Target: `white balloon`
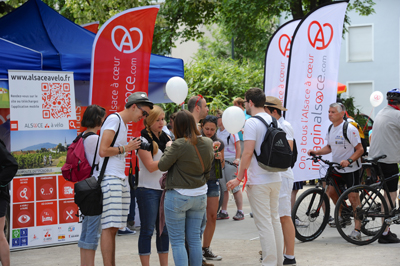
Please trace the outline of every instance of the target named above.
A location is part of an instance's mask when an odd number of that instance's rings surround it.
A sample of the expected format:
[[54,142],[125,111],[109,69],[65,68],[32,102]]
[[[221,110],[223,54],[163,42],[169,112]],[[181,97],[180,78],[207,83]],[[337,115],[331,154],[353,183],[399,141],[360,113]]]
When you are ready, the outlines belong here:
[[185,100],[187,96],[188,92],[188,86],[185,80],[180,77],[171,77],[166,84],[166,93],[170,100],[177,104],[182,104]]
[[383,94],[379,91],[375,91],[371,94],[370,98],[370,102],[373,107],[377,107],[378,106],[382,103],[383,99]]
[[242,128],[244,126],[245,120],[245,116],[244,111],[240,108],[236,106],[231,106],[224,111],[222,117],[222,122],[224,127],[229,133],[234,134],[238,133]]

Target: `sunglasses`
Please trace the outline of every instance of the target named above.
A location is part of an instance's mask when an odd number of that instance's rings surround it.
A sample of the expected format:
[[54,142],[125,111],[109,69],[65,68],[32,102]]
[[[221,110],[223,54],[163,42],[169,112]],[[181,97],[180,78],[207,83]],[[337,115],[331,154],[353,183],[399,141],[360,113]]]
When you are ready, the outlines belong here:
[[148,117],[149,115],[146,111],[141,108],[142,107],[137,106],[139,110],[140,109],[142,112],[142,116]]
[[196,107],[200,99],[203,99],[203,96],[199,94],[198,96],[197,94],[198,98],[195,103],[195,105]]

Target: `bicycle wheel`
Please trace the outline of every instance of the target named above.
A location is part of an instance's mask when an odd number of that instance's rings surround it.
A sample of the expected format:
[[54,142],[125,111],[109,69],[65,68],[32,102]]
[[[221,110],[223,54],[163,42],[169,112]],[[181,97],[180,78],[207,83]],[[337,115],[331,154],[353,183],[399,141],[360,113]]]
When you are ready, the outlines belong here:
[[329,200],[327,196],[322,189],[317,188],[313,188],[306,191],[302,194],[299,197],[296,201],[292,211],[292,219],[295,226],[296,236],[297,239],[303,242],[311,241],[317,238],[324,230],[328,222],[329,218],[330,209]]
[[[346,190],[339,198],[335,208],[335,221],[337,230],[344,239],[349,242],[358,245],[364,245],[372,243],[379,238],[384,231],[386,226],[384,221],[385,217],[388,217],[388,207],[383,195],[374,188],[366,185],[358,185]],[[350,193],[357,193],[360,200],[360,205],[354,211],[348,198]],[[361,238],[358,239],[350,237],[350,235],[354,229],[356,220],[361,223]]]

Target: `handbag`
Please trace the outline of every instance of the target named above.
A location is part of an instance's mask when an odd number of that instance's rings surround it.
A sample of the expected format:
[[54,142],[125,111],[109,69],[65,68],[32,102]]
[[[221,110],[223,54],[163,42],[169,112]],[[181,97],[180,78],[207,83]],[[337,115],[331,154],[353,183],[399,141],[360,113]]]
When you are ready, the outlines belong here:
[[[110,157],[105,157],[101,170],[100,174],[97,179],[93,176],[93,172],[95,165],[95,160],[97,153],[98,145],[100,137],[99,138],[97,144],[93,161],[91,173],[90,177],[84,180],[75,183],[74,188],[75,195],[74,196],[74,201],[78,206],[82,214],[86,216],[96,216],[102,214],[103,204],[103,193],[101,187],[101,183],[103,179],[105,171],[109,158]],[[121,121],[121,118],[118,129],[110,146],[112,148],[114,144],[118,135]]]

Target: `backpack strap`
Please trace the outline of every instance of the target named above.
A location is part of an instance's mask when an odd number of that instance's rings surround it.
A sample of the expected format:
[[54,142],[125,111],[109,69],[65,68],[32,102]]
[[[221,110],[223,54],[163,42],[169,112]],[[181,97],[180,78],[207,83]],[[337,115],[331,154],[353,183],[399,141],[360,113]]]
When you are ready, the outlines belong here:
[[[108,163],[109,157],[105,157],[103,163],[101,171],[98,177],[98,184],[100,184],[104,176],[105,171],[107,163]],[[113,114],[111,114],[104,120],[103,125],[104,123],[108,117],[114,114],[117,115],[119,119],[119,122],[118,129],[115,135],[111,144],[110,143],[110,147],[114,147],[113,146],[115,143],[117,137],[119,133],[121,122],[121,118],[117,113],[113,113]]]
[[346,141],[350,143],[351,144],[347,134],[348,126],[349,122],[345,121],[344,120],[343,129],[343,135]]
[[[271,126],[276,127],[274,128],[278,128],[277,121],[273,116],[271,116],[272,120],[272,121],[268,126],[268,124],[262,117],[258,116],[253,116],[250,118],[256,118],[262,122],[267,128],[267,131],[265,136],[266,136],[268,132],[268,128]],[[256,157],[258,156],[255,150],[253,152]],[[265,137],[264,138],[265,140]]]

